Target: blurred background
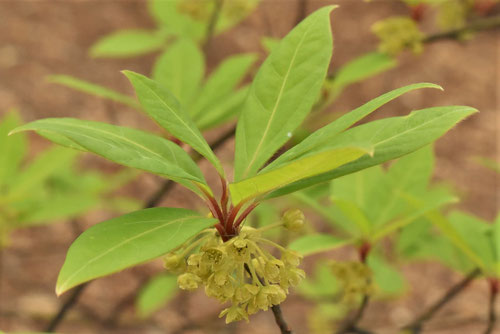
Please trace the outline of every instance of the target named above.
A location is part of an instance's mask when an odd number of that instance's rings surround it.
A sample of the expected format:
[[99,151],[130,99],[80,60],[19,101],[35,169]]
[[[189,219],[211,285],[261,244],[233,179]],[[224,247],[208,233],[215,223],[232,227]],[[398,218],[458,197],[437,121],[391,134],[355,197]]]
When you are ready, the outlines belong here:
[[[120,71],[126,69],[149,75],[160,50],[129,57],[92,57],[88,52],[99,39],[121,29],[155,29],[156,24],[149,11],[147,1],[131,0],[99,1],[27,1],[2,0],[0,4],[0,113],[2,117],[15,107],[24,123],[46,117],[75,117],[160,132],[156,125],[140,113],[120,103],[89,95],[48,81],[47,76],[57,74],[69,75],[133,96],[133,89]],[[493,28],[465,36],[439,39],[426,45],[419,55],[407,50],[396,55],[397,65],[345,88],[335,101],[321,112],[325,119],[350,110],[390,90],[416,82],[432,82],[442,86],[444,91],[420,90],[401,97],[370,116],[367,120],[405,114],[411,110],[444,105],[469,105],[481,112],[461,123],[437,142],[435,180],[451,184],[461,199],[459,208],[491,222],[499,212],[499,174],[481,164],[478,157],[498,161],[499,131],[500,126],[499,109],[500,42],[498,30]],[[68,296],[55,297],[54,286],[68,247],[80,232],[98,222],[137,208],[153,194],[161,183],[160,177],[128,173],[118,166],[91,155],[83,155],[74,163],[76,171],[94,171],[100,175],[92,178],[93,189],[119,174],[118,181],[94,192],[92,199],[116,197],[122,199],[106,205],[92,204],[75,210],[76,218],[53,219],[51,224],[43,224],[12,230],[1,253],[0,302],[0,329],[7,332],[42,331]],[[239,53],[257,53],[258,59],[244,82],[248,82],[268,52],[262,43],[263,37],[281,38],[306,15],[325,5],[334,4],[341,6],[332,13],[334,49],[330,72],[334,72],[351,60],[379,48],[379,40],[372,31],[373,24],[394,15],[418,16],[418,26],[427,35],[444,30],[435,24],[437,12],[431,8],[416,9],[399,0],[368,1],[356,0],[263,0],[233,28],[214,36],[204,49],[208,73],[226,57]],[[158,260],[93,282],[84,292],[57,331],[63,333],[234,333],[277,333],[271,312],[263,312],[251,317],[250,323],[243,322],[226,326],[213,311],[221,307],[201,292],[177,294],[168,305],[146,318],[136,316],[133,295],[147,279],[162,271],[162,262]],[[409,288],[400,298],[375,302],[366,313],[364,322],[379,333],[389,333],[409,320],[453,283],[460,279],[460,275],[439,264],[425,261],[401,267]],[[428,333],[479,333],[485,324],[487,291],[485,282],[477,281],[444,310],[427,328]],[[292,292],[282,309],[296,333],[310,333],[308,315],[313,303]],[[196,208],[203,204],[179,187],[159,205]],[[49,142],[30,133],[26,161],[31,161],[51,146]],[[229,139],[217,150],[227,166],[233,155],[233,140]],[[211,142],[233,126],[233,121],[205,132]],[[484,16],[499,15],[498,3],[493,3]],[[314,117],[307,127],[318,128],[322,118]],[[59,159],[59,169],[70,165],[69,160]],[[82,209],[91,213],[81,214]]]

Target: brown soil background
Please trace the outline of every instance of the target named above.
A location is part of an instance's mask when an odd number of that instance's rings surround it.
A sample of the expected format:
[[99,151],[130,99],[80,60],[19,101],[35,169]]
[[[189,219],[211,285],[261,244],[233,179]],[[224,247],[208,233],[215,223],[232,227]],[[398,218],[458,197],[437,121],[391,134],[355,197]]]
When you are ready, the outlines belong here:
[[[149,73],[155,55],[120,60],[88,58],[87,50],[98,38],[117,29],[154,27],[154,23],[148,15],[144,1],[90,1],[56,1],[2,0],[0,4],[0,114],[13,107],[18,108],[26,121],[47,117],[67,116],[102,121],[157,131],[153,123],[133,110],[58,86],[46,83],[44,76],[57,73],[69,74],[132,94],[132,90],[120,70],[129,69],[142,73]],[[491,221],[498,211],[499,195],[498,175],[476,164],[470,157],[482,156],[498,160],[499,98],[499,32],[478,33],[473,39],[464,43],[448,40],[429,45],[421,56],[405,54],[399,57],[400,66],[379,76],[349,87],[338,101],[330,108],[330,112],[347,111],[389,90],[414,82],[433,82],[444,86],[445,92],[422,90],[402,97],[386,106],[371,118],[406,114],[412,109],[451,104],[469,105],[480,109],[480,113],[463,122],[437,142],[436,180],[453,183],[463,199],[459,207]],[[271,312],[262,312],[252,317],[250,323],[241,323],[226,327],[214,314],[220,307],[201,293],[182,294],[149,320],[139,320],[134,314],[133,306],[128,305],[115,324],[107,327],[106,322],[120,300],[138,287],[139,281],[161,271],[161,263],[157,261],[94,282],[84,293],[80,301],[59,329],[59,333],[148,333],[172,333],[188,322],[195,326],[183,333],[278,333]],[[16,232],[12,237],[12,246],[4,251],[0,301],[0,329],[7,331],[41,331],[66,296],[57,299],[53,291],[58,271],[64,260],[65,252],[75,236],[74,226],[65,222]],[[402,268],[410,287],[402,299],[376,302],[369,307],[363,322],[378,333],[395,333],[393,329],[408,321],[462,276],[436,264],[424,263]],[[337,68],[350,59],[376,48],[376,40],[370,32],[371,23],[389,15],[406,14],[407,10],[399,1],[374,1],[367,3],[360,0],[309,1],[307,8],[308,12],[327,4],[341,4],[332,17],[335,46],[332,69]],[[259,42],[262,35],[281,37],[294,26],[298,6],[295,0],[263,0],[258,10],[236,28],[217,37],[208,53],[209,69],[228,55],[239,52],[263,52]],[[488,286],[479,279],[453,303],[447,306],[427,328],[426,333],[481,333],[486,320]],[[296,333],[307,333],[307,312],[312,304],[292,293],[283,306],[285,316]],[[144,175],[121,192],[143,200],[154,191],[160,180],[150,175]],[[192,198],[179,188],[174,194],[163,201],[162,205],[194,207]],[[82,165],[113,172],[118,168],[95,157],[86,156]],[[88,215],[79,221],[79,228],[83,229],[110,216],[108,212],[99,212]],[[32,155],[46,147],[48,142],[32,135]],[[229,142],[219,150],[227,164],[232,155],[233,143]],[[210,139],[217,136],[218,130],[209,134]]]

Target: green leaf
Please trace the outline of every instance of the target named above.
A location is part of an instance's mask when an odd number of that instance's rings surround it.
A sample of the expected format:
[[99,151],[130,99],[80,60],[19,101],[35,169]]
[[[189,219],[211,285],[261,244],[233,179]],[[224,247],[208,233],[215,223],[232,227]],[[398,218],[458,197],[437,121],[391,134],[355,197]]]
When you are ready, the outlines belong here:
[[136,29],[138,30],[119,30],[98,40],[90,49],[90,55],[93,57],[131,57],[140,55],[160,49],[165,44],[165,37],[154,31],[142,30]]
[[49,82],[58,84],[92,95],[97,96],[111,100],[128,106],[135,109],[141,108],[134,98],[120,93],[103,86],[102,86],[67,75],[51,75],[46,78]]
[[325,300],[325,298],[330,298],[334,299],[335,295],[338,294],[341,287],[335,276],[334,276],[330,267],[327,263],[323,262],[319,262],[316,266],[314,271],[314,275],[312,278],[308,276],[307,279],[302,281],[298,287],[298,292],[303,295],[309,298],[319,300]]
[[353,240],[346,240],[340,239],[331,235],[325,234],[314,234],[301,237],[289,244],[289,249],[294,250],[305,256],[311,255],[316,253],[323,252],[335,249],[349,244],[353,242]]
[[495,269],[496,275],[499,279],[500,277],[500,214],[498,214],[493,227],[493,237],[492,235],[495,251]]
[[274,190],[285,186],[298,180],[333,170],[345,164],[355,160],[369,152],[368,150],[358,147],[343,147],[319,153],[302,158],[282,167],[266,173],[262,173],[239,182],[230,184],[229,187],[232,200],[235,206],[241,201],[246,201]]
[[402,95],[417,89],[430,88],[442,89],[440,86],[428,83],[418,83],[399,88],[382,95],[349,112],[333,122],[316,131],[310,135],[300,143],[283,154],[264,169],[271,169],[293,159],[326,145],[330,145],[335,143],[336,137],[341,133],[379,108],[384,105]]
[[36,121],[17,128],[10,133],[14,133],[29,130],[33,130],[60,144],[78,148],[94,153],[117,163],[163,176],[178,182],[197,193],[197,189],[193,184],[206,185],[203,175],[198,167],[184,150],[177,145],[163,138],[130,128],[116,126],[104,123],[67,118],[49,118]]
[[163,0],[152,0],[148,2],[148,8],[151,14],[161,28],[167,32],[176,36],[187,37],[195,40],[199,40],[203,38],[205,34],[206,28],[205,23],[197,21],[187,15],[179,12],[178,8],[179,0],[171,0],[167,1]]
[[196,116],[195,122],[199,129],[204,130],[215,127],[237,116],[240,111],[244,101],[248,95],[249,87],[246,86],[222,99],[216,104]]
[[136,307],[140,316],[144,319],[165,305],[175,294],[178,291],[177,286],[177,277],[173,275],[158,275],[151,280],[142,288],[136,301]]
[[154,65],[152,75],[153,79],[169,90],[180,102],[182,106],[187,106],[192,103],[194,97],[198,90],[205,71],[205,63],[203,54],[198,47],[193,41],[186,39],[177,39],[157,60]]
[[75,286],[93,279],[111,274],[161,256],[184,243],[202,230],[216,224],[215,219],[205,217],[196,212],[190,210],[174,208],[153,208],[138,211],[100,223],[88,229],[75,240],[69,249],[63,266],[57,279],[56,293],[59,295]]
[[225,175],[222,166],[217,158],[195,124],[176,99],[169,91],[156,82],[142,75],[129,71],[123,72],[133,85],[135,89],[140,102],[145,112],[161,126],[177,138],[186,143],[203,156],[215,166],[220,175]]
[[296,182],[275,192],[271,193],[269,197],[276,197],[345,175],[403,156],[433,142],[459,122],[472,114],[478,111],[474,108],[462,106],[449,106],[445,107],[436,107],[414,111],[405,117],[393,117],[375,121],[355,127],[338,135],[333,143],[320,147],[324,150],[331,147],[361,142],[372,146],[374,150],[373,156],[366,156],[326,173]]
[[395,67],[397,63],[396,59],[388,55],[377,52],[370,52],[354,59],[343,65],[342,66],[335,75],[331,83],[331,98],[332,100],[341,93],[344,88],[354,83],[362,81],[388,70]]
[[310,15],[290,32],[273,50],[261,67],[253,80],[248,97],[246,101],[239,119],[236,134],[235,163],[235,180],[238,181],[255,175],[260,167],[283,145],[308,114],[319,93],[328,68],[332,51],[332,40],[330,24],[330,13],[334,7],[330,6],[321,9]]
[[406,288],[405,281],[403,277],[398,270],[381,257],[373,254],[368,257],[367,262],[368,266],[372,269],[374,275],[373,278],[375,283],[378,288],[378,292],[384,296],[399,296],[405,292]]
[[200,117],[203,117],[207,111],[232,96],[237,86],[248,71],[249,67],[255,62],[256,58],[255,54],[242,54],[230,57],[223,61],[213,72],[207,79],[199,93],[193,106],[190,111],[191,116],[196,120]]
[[[8,199],[11,201],[21,200],[30,194],[37,188],[44,187],[43,182],[46,182],[49,177],[61,172],[68,167],[72,167],[78,154],[75,152],[64,148],[56,147],[41,152],[23,171],[16,176],[8,194]],[[20,128],[27,126],[26,124]],[[18,128],[12,131],[17,131]]]
[[17,111],[11,109],[0,121],[0,187],[4,184],[10,183],[12,179],[17,172],[22,161],[26,153],[27,145],[27,139],[25,135],[21,135],[17,137],[7,137],[8,133],[16,127],[21,125],[21,119]]
[[343,199],[332,198],[332,200],[337,207],[338,207],[345,217],[349,219],[351,223],[354,223],[358,230],[357,236],[368,237],[372,231],[372,224],[367,218],[365,214],[359,206],[357,206],[355,202]]

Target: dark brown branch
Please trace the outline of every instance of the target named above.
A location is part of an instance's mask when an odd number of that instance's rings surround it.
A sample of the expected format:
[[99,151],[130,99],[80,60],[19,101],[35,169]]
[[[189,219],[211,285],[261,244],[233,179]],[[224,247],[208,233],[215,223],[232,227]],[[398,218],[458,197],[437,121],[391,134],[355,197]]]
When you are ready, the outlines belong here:
[[[45,332],[52,332],[56,330],[67,313],[77,302],[81,294],[90,282],[87,282],[75,288],[64,304],[60,307],[56,315],[52,319],[47,327],[46,326]],[[170,192],[175,184],[176,183],[170,180],[165,180],[162,185],[144,204],[143,208],[149,208],[157,206],[161,199]],[[216,150],[218,148],[225,142],[235,134],[235,127],[233,127],[227,131],[215,141],[211,146],[212,150]],[[201,160],[201,155],[197,154],[192,158],[196,161]]]
[[360,306],[355,314],[341,329],[336,332],[337,334],[356,333],[370,333],[358,327],[358,324],[361,320],[367,308],[370,299],[368,295],[364,295],[361,302]]
[[[280,305],[276,305],[272,305],[271,309],[275,319],[275,321],[280,330],[281,334],[293,334],[292,330],[291,330],[286,321],[284,318]],[[245,262],[244,267],[248,274],[252,276],[250,269],[246,263]],[[261,282],[260,283],[264,285],[264,280],[263,282],[262,278],[257,275],[257,279]]]
[[298,8],[296,17],[295,21],[295,25],[297,25],[306,17],[307,13],[307,0],[298,0]]
[[485,334],[492,334],[496,323],[496,314],[495,305],[499,290],[500,281],[499,281],[495,279],[490,279],[489,284],[490,282],[490,288],[489,309],[488,322],[487,327],[484,333]]
[[421,333],[424,324],[428,321],[444,306],[451,301],[471,283],[480,273],[480,269],[477,268],[472,271],[463,279],[446,292],[443,296],[428,308],[427,310],[411,323],[402,328],[413,334],[417,334]]
[[464,33],[473,32],[477,32],[487,30],[500,28],[500,16],[495,16],[493,17],[485,18],[476,20],[471,22],[464,26],[464,27],[447,31],[441,32],[435,34],[429,35],[423,39],[423,43],[430,43],[441,40],[446,39],[457,39],[461,37]]

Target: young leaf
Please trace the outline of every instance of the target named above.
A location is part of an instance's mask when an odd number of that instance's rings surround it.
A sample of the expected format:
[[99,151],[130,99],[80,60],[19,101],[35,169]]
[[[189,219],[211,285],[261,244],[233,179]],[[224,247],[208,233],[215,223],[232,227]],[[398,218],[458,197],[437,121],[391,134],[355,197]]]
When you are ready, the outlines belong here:
[[197,115],[194,121],[200,130],[205,130],[221,124],[238,115],[244,101],[248,94],[249,88],[250,87],[246,86],[218,101],[218,103],[205,110],[201,113]]
[[192,184],[206,185],[203,175],[198,167],[184,150],[177,145],[163,138],[130,128],[116,126],[104,123],[67,118],[48,118],[30,123],[17,128],[10,133],[14,133],[29,130],[35,131],[59,144],[75,147],[94,153],[117,163],[163,176],[178,182],[196,192],[196,187]]
[[134,98],[120,93],[103,86],[102,86],[67,75],[52,75],[47,77],[47,80],[52,83],[56,83],[79,91],[111,100],[126,105],[135,109],[141,108]]
[[235,180],[238,181],[255,175],[260,167],[289,139],[289,135],[297,128],[309,112],[319,93],[328,68],[332,51],[332,40],[330,24],[330,12],[334,7],[330,6],[319,10],[308,17],[290,32],[273,50],[259,70],[252,83],[249,94],[239,119],[236,134],[235,163]]
[[9,183],[18,170],[21,163],[26,153],[26,136],[21,135],[16,138],[11,137],[7,137],[8,133],[16,127],[22,124],[19,114],[14,110],[10,110],[0,121],[0,187],[4,184]]
[[161,48],[165,42],[165,37],[154,31],[142,30],[136,29],[138,30],[121,30],[104,37],[97,41],[90,49],[90,55],[93,57],[131,57],[151,52]]
[[306,153],[328,144],[334,143],[338,135],[382,106],[404,94],[417,89],[426,88],[431,88],[442,89],[440,86],[428,83],[418,83],[399,88],[382,95],[349,112],[333,122],[314,132],[300,143],[283,154],[263,170],[269,170],[275,168],[288,161],[290,161]]
[[372,223],[367,218],[365,214],[355,202],[349,200],[332,198],[332,200],[336,206],[337,206],[347,219],[357,227],[357,236],[360,236],[364,238],[368,237],[372,231]]
[[129,71],[124,71],[124,73],[133,85],[135,89],[140,102],[145,112],[161,126],[177,138],[186,143],[203,156],[215,166],[220,175],[225,175],[222,166],[195,124],[176,99],[169,91],[156,82],[142,75]]
[[229,185],[232,202],[236,205],[243,200],[248,200],[267,193],[273,190],[278,189],[286,185],[304,178],[324,173],[335,169],[347,163],[355,160],[369,152],[368,150],[358,147],[344,147],[322,152],[307,156],[282,167],[266,173],[261,173],[256,176]]
[[164,30],[176,36],[185,37],[195,40],[199,40],[202,39],[206,31],[205,24],[194,19],[182,13],[178,10],[179,0],[152,0],[148,2],[148,8],[151,14],[162,30]]
[[175,208],[153,208],[138,211],[100,223],[86,230],[75,240],[69,249],[63,266],[57,279],[56,293],[59,295],[75,286],[93,279],[111,274],[132,266],[145,262],[163,255],[182,244],[202,230],[211,226],[217,221],[212,218],[207,218],[194,211]]
[[354,59],[341,67],[332,80],[331,87],[333,96],[331,97],[338,96],[345,87],[352,84],[369,78],[394,67],[397,65],[396,59],[385,54],[377,52],[370,52]]
[[142,288],[136,301],[136,307],[140,316],[144,318],[149,316],[153,313],[158,310],[172,298],[178,290],[177,285],[177,276],[173,275],[157,275]]
[[217,67],[205,82],[190,111],[190,115],[196,120],[205,114],[207,110],[229,98],[233,95],[238,84],[243,78],[248,71],[249,67],[255,62],[256,58],[255,54],[243,54],[234,56],[228,58]]
[[186,39],[179,39],[171,45],[157,60],[154,65],[152,75],[153,79],[169,90],[180,102],[181,106],[187,106],[192,102],[202,80],[205,70],[205,63],[203,54],[198,47],[192,40]]
[[397,158],[414,151],[434,141],[459,122],[472,114],[478,111],[474,108],[462,106],[449,106],[445,107],[436,107],[414,111],[407,116],[382,119],[358,126],[342,133],[337,136],[334,142],[325,144],[320,149],[327,149],[331,145],[332,147],[360,142],[370,144],[374,149],[374,155],[362,157],[355,161],[323,174],[302,180],[271,193],[269,197],[276,197],[308,187],[315,184],[333,179]]
[[373,273],[373,279],[380,293],[384,296],[396,296],[400,295],[405,292],[406,287],[404,279],[400,272],[380,256],[374,255],[376,254],[371,254],[367,259],[367,265],[372,269]]
[[294,250],[300,253],[301,255],[306,256],[321,252],[332,250],[343,246],[349,244],[354,240],[345,240],[337,238],[331,235],[325,234],[314,234],[312,235],[307,235],[299,238],[294,241],[289,245],[289,249]]

